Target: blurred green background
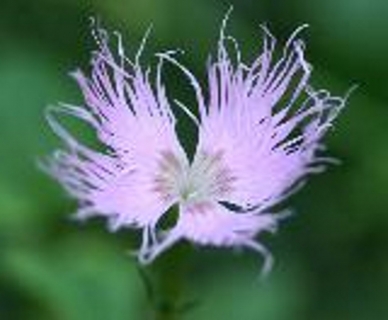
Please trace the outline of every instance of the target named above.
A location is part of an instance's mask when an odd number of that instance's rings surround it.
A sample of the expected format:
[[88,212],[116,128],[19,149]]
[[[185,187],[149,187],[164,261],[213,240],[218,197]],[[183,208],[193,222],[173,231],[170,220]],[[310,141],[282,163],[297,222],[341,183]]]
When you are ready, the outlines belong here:
[[[327,138],[330,154],[342,160],[341,166],[331,166],[325,174],[312,177],[304,189],[286,203],[297,211],[293,218],[284,223],[276,236],[266,236],[264,240],[276,257],[276,266],[265,283],[257,282],[259,266],[257,256],[251,253],[233,254],[229,250],[187,249],[193,251],[183,298],[198,303],[187,315],[186,319],[261,320],[324,320],[328,319],[381,320],[388,319],[388,36],[388,2],[384,0],[296,0],[292,1],[260,0],[221,1],[217,0],[97,0],[93,1],[67,0],[1,0],[0,5],[0,319],[73,320],[94,320],[148,319],[150,306],[134,260],[127,255],[127,250],[136,248],[133,232],[108,233],[102,221],[97,220],[82,224],[71,222],[69,215],[76,207],[58,185],[36,168],[37,160],[55,148],[59,142],[50,131],[43,117],[44,108],[59,101],[81,103],[81,95],[67,73],[79,66],[85,68],[93,45],[90,33],[89,16],[98,16],[109,30],[121,30],[129,52],[134,53],[144,32],[152,22],[154,28],[143,60],[148,60],[154,50],[181,48],[185,50],[184,62],[204,79],[205,61],[210,51],[214,52],[221,21],[231,3],[235,7],[227,30],[239,40],[245,58],[249,60],[257,54],[261,41],[260,24],[265,22],[282,42],[300,24],[307,23],[311,26],[304,34],[307,44],[307,58],[315,66],[312,82],[341,96],[352,84],[359,84],[359,88],[351,97],[348,106]],[[189,91],[179,88],[178,74],[170,74],[168,86],[172,92],[191,98]]]

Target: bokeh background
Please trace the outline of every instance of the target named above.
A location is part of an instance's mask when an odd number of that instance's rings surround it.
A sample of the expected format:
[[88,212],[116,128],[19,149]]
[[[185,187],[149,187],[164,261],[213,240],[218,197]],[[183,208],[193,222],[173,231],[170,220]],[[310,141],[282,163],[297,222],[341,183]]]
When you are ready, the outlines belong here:
[[[276,266],[265,282],[257,281],[259,262],[256,255],[249,253],[240,254],[222,250],[181,248],[192,252],[182,295],[185,301],[195,301],[194,307],[187,311],[185,319],[264,320],[323,320],[327,319],[388,320],[388,33],[388,2],[384,0],[297,0],[291,1],[257,0],[222,1],[218,0],[109,0],[83,1],[69,0],[0,0],[0,319],[67,320],[103,320],[148,319],[150,306],[141,274],[127,251],[136,247],[137,236],[131,232],[108,233],[103,221],[96,220],[80,225],[68,219],[76,204],[64,194],[60,187],[37,168],[36,161],[58,146],[59,142],[50,131],[43,115],[44,108],[59,101],[81,103],[81,95],[67,73],[77,67],[87,68],[90,50],[94,47],[90,32],[90,16],[98,16],[108,29],[122,31],[129,53],[134,53],[146,29],[152,22],[153,31],[143,59],[147,62],[154,50],[181,48],[187,51],[182,60],[204,80],[205,62],[210,51],[214,52],[221,20],[232,3],[234,8],[227,31],[238,39],[245,59],[253,58],[260,48],[261,41],[260,24],[265,22],[281,42],[299,25],[307,22],[311,27],[303,33],[307,43],[307,57],[314,66],[313,83],[341,96],[354,84],[360,85],[326,140],[331,154],[342,160],[342,165],[330,167],[324,174],[312,177],[304,189],[287,202],[296,212],[293,218],[284,223],[276,236],[265,236],[264,240],[276,257]],[[182,87],[178,72],[166,74],[169,89],[190,104],[192,96],[189,90]],[[174,264],[170,264],[171,273],[164,281],[174,283]],[[177,253],[171,250],[170,258]]]

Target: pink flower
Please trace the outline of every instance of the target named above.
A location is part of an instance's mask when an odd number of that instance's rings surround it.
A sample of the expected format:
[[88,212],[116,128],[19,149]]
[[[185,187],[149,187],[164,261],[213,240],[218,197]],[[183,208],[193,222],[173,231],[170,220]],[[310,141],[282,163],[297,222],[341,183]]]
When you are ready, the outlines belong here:
[[[66,146],[64,150],[57,150],[46,166],[51,175],[61,182],[68,192],[80,202],[76,216],[81,219],[96,215],[107,217],[111,231],[127,227],[142,229],[142,243],[138,254],[139,262],[148,263],[179,240],[184,239],[200,245],[251,248],[265,257],[264,273],[270,269],[273,260],[269,252],[255,237],[265,231],[275,231],[282,214],[273,213],[271,209],[285,199],[309,173],[321,172],[327,159],[316,154],[323,149],[320,141],[343,106],[345,99],[334,97],[324,90],[315,91],[308,83],[312,67],[304,59],[304,44],[297,36],[301,28],[297,29],[285,45],[282,56],[275,58],[275,40],[265,27],[262,53],[250,64],[242,63],[236,40],[224,35],[223,25],[216,57],[208,65],[208,86],[205,93],[192,73],[176,60],[176,52],[159,53],[154,82],[150,70],[140,67],[139,58],[144,46],[143,42],[133,62],[125,56],[119,35],[117,58],[108,47],[108,34],[98,27],[94,34],[98,47],[92,56],[90,77],[79,71],[72,73],[84,94],[85,106],[62,105],[47,112],[48,120],[52,128],[63,140]],[[177,66],[189,80],[196,94],[198,109],[198,117],[180,102],[176,102],[194,121],[198,129],[198,142],[194,158],[190,161],[177,136],[175,129],[176,121],[161,78],[162,68],[165,61]],[[69,114],[86,122],[95,129],[99,140],[106,146],[105,152],[93,150],[77,141],[54,117],[55,112]],[[158,223],[172,206],[178,206],[179,212],[176,225],[164,231]],[[236,49],[236,55],[232,58],[226,48],[228,42]]]

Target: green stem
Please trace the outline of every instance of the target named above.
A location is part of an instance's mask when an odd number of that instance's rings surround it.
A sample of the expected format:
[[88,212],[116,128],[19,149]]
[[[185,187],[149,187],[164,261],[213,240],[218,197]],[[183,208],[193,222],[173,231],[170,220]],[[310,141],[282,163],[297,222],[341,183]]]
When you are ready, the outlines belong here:
[[188,254],[189,250],[182,245],[178,245],[171,249],[160,257],[148,268],[140,270],[148,295],[152,310],[152,320],[177,320],[181,319],[187,306],[184,295],[186,278],[188,266]]

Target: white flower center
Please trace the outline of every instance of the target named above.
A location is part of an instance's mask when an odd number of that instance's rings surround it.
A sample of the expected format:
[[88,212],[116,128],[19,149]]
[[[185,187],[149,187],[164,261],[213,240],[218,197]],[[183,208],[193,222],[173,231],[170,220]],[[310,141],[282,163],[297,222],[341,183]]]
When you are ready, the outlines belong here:
[[176,199],[182,203],[189,204],[197,204],[207,202],[211,200],[223,198],[232,191],[233,183],[235,179],[228,168],[223,163],[223,154],[221,151],[213,153],[203,152],[198,152],[190,165],[185,158],[181,159],[171,152],[163,152],[159,165],[159,169],[154,181],[154,191],[158,192],[163,199]]

